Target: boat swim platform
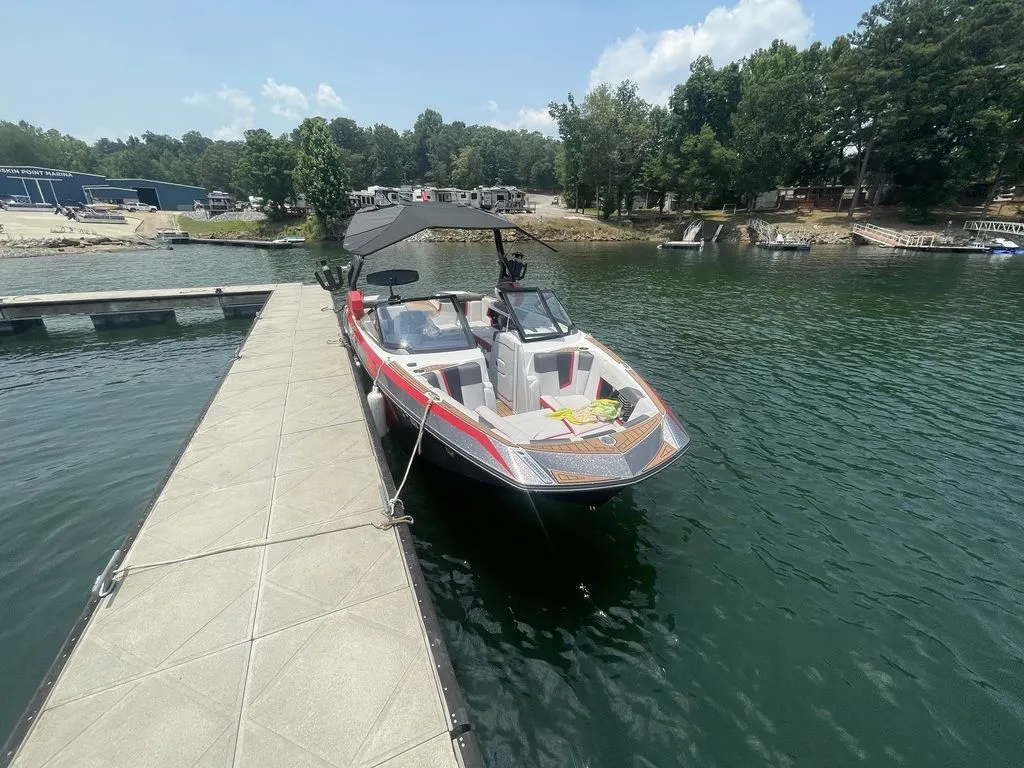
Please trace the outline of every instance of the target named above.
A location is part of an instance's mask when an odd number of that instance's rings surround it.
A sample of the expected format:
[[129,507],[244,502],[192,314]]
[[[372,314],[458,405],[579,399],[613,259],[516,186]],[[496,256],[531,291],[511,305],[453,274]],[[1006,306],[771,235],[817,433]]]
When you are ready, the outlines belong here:
[[387,515],[394,488],[347,348],[340,343],[340,326],[329,296],[316,286],[286,284],[266,287],[269,298],[147,512],[98,579],[85,610],[0,755],[0,765],[21,768],[76,766],[190,768],[381,766],[388,768],[483,765],[415,552],[409,526]]
[[96,328],[139,327],[175,321],[175,309],[198,308],[219,308],[227,318],[254,317],[264,305],[274,289],[275,285],[242,285],[236,286],[171,289],[113,291],[9,296],[0,296],[0,334],[16,334],[45,326],[44,317],[87,315],[91,317]]

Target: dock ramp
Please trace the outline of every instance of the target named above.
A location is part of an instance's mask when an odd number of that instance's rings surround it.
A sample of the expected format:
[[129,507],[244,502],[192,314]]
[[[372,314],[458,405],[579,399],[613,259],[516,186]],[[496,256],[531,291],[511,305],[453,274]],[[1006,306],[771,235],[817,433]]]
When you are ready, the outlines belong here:
[[878,226],[873,224],[857,222],[851,229],[851,234],[855,240],[895,248],[921,248],[935,245],[936,235],[908,235],[899,231]]
[[973,220],[965,222],[963,229],[967,231],[978,232],[988,232],[1010,234],[1020,236],[1024,236],[1024,222],[1016,222],[993,220]]

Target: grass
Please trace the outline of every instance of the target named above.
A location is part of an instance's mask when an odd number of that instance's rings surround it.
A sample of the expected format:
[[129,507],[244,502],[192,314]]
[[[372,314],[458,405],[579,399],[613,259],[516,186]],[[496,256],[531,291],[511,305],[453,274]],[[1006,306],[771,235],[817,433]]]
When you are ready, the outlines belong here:
[[210,220],[195,220],[185,216],[179,216],[176,221],[180,229],[198,237],[220,237],[230,239],[263,239],[270,240],[287,235],[306,235],[306,220],[271,221],[267,220],[257,221],[239,221],[235,220],[219,221],[215,218]]

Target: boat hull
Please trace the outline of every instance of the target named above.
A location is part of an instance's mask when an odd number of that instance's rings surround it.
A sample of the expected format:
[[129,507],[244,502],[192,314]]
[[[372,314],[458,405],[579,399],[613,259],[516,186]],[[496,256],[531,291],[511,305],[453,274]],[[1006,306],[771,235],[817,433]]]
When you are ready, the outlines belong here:
[[[421,447],[422,457],[434,465],[468,480],[497,488],[508,488],[522,492],[538,498],[570,504],[580,504],[590,506],[598,506],[610,500],[620,493],[626,486],[599,488],[588,490],[570,490],[550,491],[521,488],[500,479],[493,474],[484,470],[427,431],[424,436]],[[408,417],[402,417],[393,429],[395,436],[401,439],[402,446],[411,450],[414,445],[418,424],[414,424]]]
[[689,437],[669,411],[620,432],[598,445],[596,440],[583,452],[561,445],[511,444],[444,403],[433,402],[423,422],[428,395],[411,375],[400,366],[388,363],[368,344],[364,335],[352,326],[350,315],[346,314],[346,335],[369,380],[366,385],[374,384],[386,400],[397,424],[416,430],[424,422],[424,456],[433,462],[471,479],[505,487],[544,497],[594,506],[611,498],[624,488],[645,480],[674,463],[688,449]]

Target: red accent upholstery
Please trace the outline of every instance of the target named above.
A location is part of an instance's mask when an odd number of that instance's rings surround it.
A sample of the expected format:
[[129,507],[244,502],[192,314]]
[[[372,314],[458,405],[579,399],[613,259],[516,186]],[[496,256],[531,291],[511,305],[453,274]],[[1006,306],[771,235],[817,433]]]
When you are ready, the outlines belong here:
[[364,314],[363,295],[361,290],[352,290],[348,292],[348,299],[353,315],[357,320],[362,318]]

